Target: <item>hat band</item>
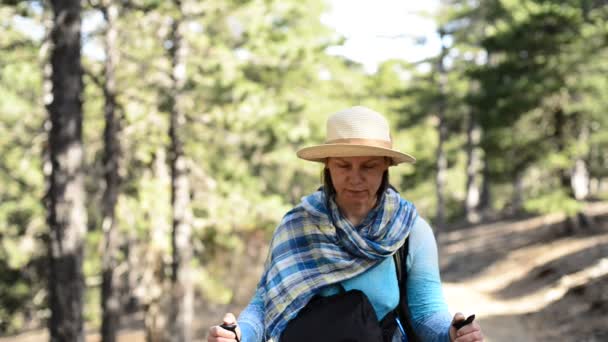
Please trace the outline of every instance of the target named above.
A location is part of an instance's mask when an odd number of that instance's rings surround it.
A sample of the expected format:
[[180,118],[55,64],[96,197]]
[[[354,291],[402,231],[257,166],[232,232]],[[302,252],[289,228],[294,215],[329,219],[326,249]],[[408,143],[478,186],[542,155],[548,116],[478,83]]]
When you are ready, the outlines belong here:
[[344,139],[337,139],[326,141],[325,144],[345,144],[362,145],[380,147],[385,148],[392,149],[392,143],[391,141],[372,139],[350,138]]

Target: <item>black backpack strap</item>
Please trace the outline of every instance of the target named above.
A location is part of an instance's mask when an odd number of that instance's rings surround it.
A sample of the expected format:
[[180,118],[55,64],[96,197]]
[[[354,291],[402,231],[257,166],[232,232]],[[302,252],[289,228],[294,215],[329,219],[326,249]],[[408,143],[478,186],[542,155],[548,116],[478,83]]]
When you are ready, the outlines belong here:
[[396,310],[404,329],[406,332],[409,342],[421,342],[421,339],[419,338],[414,330],[409,309],[407,293],[407,269],[406,260],[409,250],[409,236],[405,241],[403,245],[394,255],[400,293],[400,302],[398,308]]

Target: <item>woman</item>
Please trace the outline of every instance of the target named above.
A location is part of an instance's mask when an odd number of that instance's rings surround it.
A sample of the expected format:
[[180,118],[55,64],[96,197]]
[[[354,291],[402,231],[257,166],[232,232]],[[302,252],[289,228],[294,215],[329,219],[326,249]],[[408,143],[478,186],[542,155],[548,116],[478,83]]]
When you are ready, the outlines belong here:
[[[348,315],[339,314],[332,316],[332,300],[345,300],[349,306],[355,295],[363,296],[361,307],[372,307],[363,315],[365,320],[372,319],[386,337],[387,328],[393,341],[406,341],[408,337],[425,341],[484,341],[480,326],[475,321],[457,330],[451,323],[465,320],[461,313],[450,318],[442,293],[438,268],[436,244],[431,228],[417,213],[413,205],[402,198],[388,183],[388,168],[403,163],[412,163],[416,160],[411,156],[393,149],[388,122],[379,113],[364,107],[358,106],[333,114],[327,121],[327,138],[324,144],[301,149],[297,154],[300,159],[324,163],[324,185],[322,189],[302,199],[301,203],[286,214],[274,233],[264,271],[253,299],[240,316],[234,333],[217,325],[209,329],[208,342],[229,341],[259,342],[270,339],[288,342],[299,335],[309,333],[326,322],[306,323],[317,317],[330,317],[346,321],[346,327],[335,330],[352,331],[359,336],[374,328],[360,327],[369,323],[349,322]],[[408,239],[406,265],[407,276],[405,285],[400,288],[394,256]],[[401,317],[393,313],[400,304],[400,293],[406,293],[406,305],[411,317]],[[237,322],[232,314],[224,316],[224,324],[233,324]],[[320,338],[333,328],[315,332]]]

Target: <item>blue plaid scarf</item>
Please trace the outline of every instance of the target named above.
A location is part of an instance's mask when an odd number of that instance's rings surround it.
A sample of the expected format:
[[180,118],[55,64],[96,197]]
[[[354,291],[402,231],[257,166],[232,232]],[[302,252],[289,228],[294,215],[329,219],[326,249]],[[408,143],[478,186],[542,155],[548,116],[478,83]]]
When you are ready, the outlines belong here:
[[415,207],[409,202],[401,198],[397,192],[389,188],[376,206],[368,215],[361,224],[355,227],[341,215],[334,200],[327,201],[324,192],[318,191],[303,198],[301,203],[286,214],[274,233],[264,271],[259,285],[265,305],[265,314],[264,321],[266,338],[271,338],[276,342],[286,326],[319,290],[325,286],[346,280],[362,273],[379,263],[385,258],[394,254],[406,239],[417,215]]

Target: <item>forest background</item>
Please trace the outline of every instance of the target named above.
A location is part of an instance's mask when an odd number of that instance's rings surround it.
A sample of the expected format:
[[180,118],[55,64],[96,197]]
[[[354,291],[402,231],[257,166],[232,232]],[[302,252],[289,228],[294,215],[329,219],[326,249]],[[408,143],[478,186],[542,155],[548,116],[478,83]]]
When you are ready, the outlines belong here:
[[[608,152],[608,1],[599,0],[528,0],[442,1],[434,14],[440,45],[436,55],[414,62],[397,59],[386,61],[371,72],[358,62],[327,52],[346,43],[344,38],[321,21],[329,6],[322,0],[286,0],[168,1],[150,0],[26,1],[2,0],[0,4],[0,330],[4,336],[45,326],[56,341],[81,341],[86,330],[99,330],[104,341],[113,341],[121,327],[140,323],[148,339],[187,341],[204,336],[204,327],[192,328],[200,314],[231,306],[243,307],[250,298],[266,254],[266,245],[281,215],[320,185],[320,166],[296,159],[297,148],[323,141],[327,116],[351,105],[365,105],[385,114],[392,124],[395,148],[415,154],[418,163],[391,169],[391,183],[431,221],[438,237],[454,229],[508,217],[562,213],[566,219],[559,233],[567,237],[594,233],[595,220],[583,210],[588,203],[607,200]],[[83,46],[95,46],[96,53],[83,53]],[[92,29],[83,32],[83,23],[96,23]]]

